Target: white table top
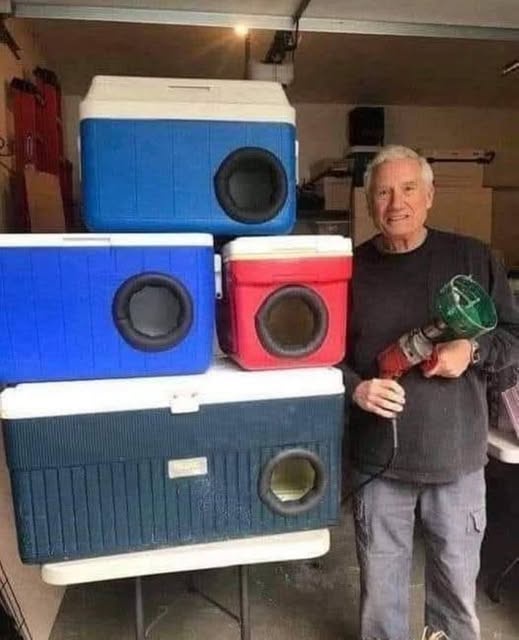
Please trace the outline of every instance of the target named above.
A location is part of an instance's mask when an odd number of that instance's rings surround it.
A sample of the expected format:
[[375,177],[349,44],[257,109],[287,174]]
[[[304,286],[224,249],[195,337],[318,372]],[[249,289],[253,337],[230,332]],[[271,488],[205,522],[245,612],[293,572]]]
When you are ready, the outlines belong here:
[[186,545],[154,550],[46,564],[41,567],[42,580],[47,583],[57,585],[66,585],[155,574],[206,569],[221,567],[312,558],[321,556],[327,553],[330,547],[330,535],[328,529],[314,530],[229,540],[204,544]]
[[490,429],[488,439],[488,451],[489,455],[503,462],[513,464],[519,464],[519,440],[514,432],[510,432],[494,429]]

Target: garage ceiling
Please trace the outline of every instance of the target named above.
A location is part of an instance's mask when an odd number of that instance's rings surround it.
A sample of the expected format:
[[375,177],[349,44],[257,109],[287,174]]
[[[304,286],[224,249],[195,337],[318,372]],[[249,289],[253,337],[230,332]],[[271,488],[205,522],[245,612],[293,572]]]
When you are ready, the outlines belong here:
[[[502,77],[499,72],[502,66],[519,55],[519,45],[511,42],[319,33],[303,33],[295,58],[295,81],[287,90],[293,102],[317,102],[443,105],[463,105],[519,108],[519,73]],[[176,77],[242,78],[244,65],[244,46],[231,29],[163,25],[51,20],[31,20],[30,25],[42,47],[50,67],[58,73],[65,93],[81,95],[87,90],[91,77],[96,74],[136,75]],[[256,59],[263,59],[274,33],[259,29],[252,33],[252,56]]]
[[[496,29],[503,32],[498,37],[519,39],[514,30],[519,29],[519,5],[517,0],[458,0],[454,2],[450,0],[395,0],[383,8],[378,0],[311,0],[303,15],[300,25],[302,30],[371,33],[370,29],[378,33],[393,33],[403,30],[415,35],[425,35],[424,30],[447,34],[448,30],[455,34],[475,37],[497,37]],[[300,0],[250,0],[245,4],[239,0],[125,0],[107,2],[102,0],[18,0],[14,5],[16,15],[22,17],[114,20],[209,26],[231,26],[240,20],[255,28],[289,29],[292,17],[300,4]]]
[[[503,66],[519,57],[519,0],[395,0],[391,3],[382,3],[378,0],[311,0],[300,22],[301,38],[295,59],[295,82],[287,89],[294,102],[337,102],[358,103],[491,106],[519,108],[519,72],[503,77],[499,73]],[[277,29],[290,29],[300,0],[183,0],[126,0],[107,2],[100,0],[70,0],[61,4],[56,0],[19,0],[14,5],[15,15],[26,18],[42,46],[51,67],[58,73],[65,93],[83,94],[95,73],[161,76],[243,78],[244,46],[229,27],[241,22],[252,27],[252,58],[262,60]]]

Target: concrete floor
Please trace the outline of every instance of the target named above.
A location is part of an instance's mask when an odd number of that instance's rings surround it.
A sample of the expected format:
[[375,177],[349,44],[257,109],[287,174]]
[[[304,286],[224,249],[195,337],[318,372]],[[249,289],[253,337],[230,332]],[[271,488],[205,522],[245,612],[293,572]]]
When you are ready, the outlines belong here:
[[[355,553],[351,513],[348,508],[343,514],[341,525],[333,529],[331,552],[317,560],[258,565],[250,567],[250,591],[252,640],[356,640],[358,597],[358,570]],[[489,524],[483,549],[478,601],[483,640],[519,640],[519,567],[515,568],[504,583],[500,603],[492,603],[485,590],[498,568],[519,553],[519,514],[511,514],[507,496],[512,498],[519,470],[503,470],[498,462],[487,472]],[[185,573],[143,577],[145,613],[147,624],[163,612],[150,631],[149,640],[240,640],[238,624],[197,594],[189,592]],[[64,600],[50,640],[134,640],[134,591],[131,579],[68,587]],[[233,611],[238,611],[238,580],[235,568],[199,572],[194,576],[197,586]],[[418,534],[413,565],[411,594],[413,639],[421,639],[423,600],[423,548]]]

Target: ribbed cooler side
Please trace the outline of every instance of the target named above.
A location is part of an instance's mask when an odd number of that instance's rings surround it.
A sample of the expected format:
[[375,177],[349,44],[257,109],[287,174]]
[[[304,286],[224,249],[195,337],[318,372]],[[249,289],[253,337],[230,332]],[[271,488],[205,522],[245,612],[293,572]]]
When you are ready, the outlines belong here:
[[[12,483],[20,551],[23,562],[37,562],[124,552],[133,550],[269,533],[309,529],[331,524],[337,520],[340,489],[340,461],[342,422],[342,396],[269,401],[204,407],[196,414],[172,415],[166,410],[10,421],[3,425]],[[275,516],[261,501],[257,492],[259,474],[266,461],[280,450],[291,446],[304,447],[319,454],[329,475],[327,492],[321,503],[310,512],[294,517]],[[207,456],[208,475],[170,480],[167,471],[168,459]]]
[[[80,125],[81,138],[84,216],[88,227],[95,231],[201,231],[232,235],[252,233],[251,228],[266,233],[284,233],[293,225],[295,211],[295,126],[285,123],[234,122],[193,120],[151,120],[99,119],[84,119]],[[214,188],[214,177],[221,163],[229,154],[242,147],[258,147],[271,152],[279,159],[285,168],[288,180],[288,198],[283,208],[273,220],[257,225],[241,223],[229,218],[217,201]]]
[[[245,369],[256,370],[302,367],[331,366],[343,361],[346,349],[346,330],[348,316],[347,309],[349,278],[351,274],[351,257],[302,258],[281,260],[269,260],[267,256],[264,260],[237,259],[228,261],[225,266],[225,296],[219,303],[219,314],[228,322],[221,322],[219,329],[222,348]],[[257,317],[259,311],[272,295],[280,292],[282,288],[295,282],[310,291],[321,300],[327,311],[327,330],[324,338],[318,348],[303,357],[281,356],[270,352],[265,348],[258,332]]]
[[[206,370],[210,362],[212,349],[214,306],[214,278],[213,251],[211,247],[107,247],[57,248],[4,248],[0,251],[0,382],[6,383],[196,373]],[[177,278],[191,294],[194,304],[194,320],[189,335],[174,348],[160,352],[145,352],[137,350],[124,341],[115,326],[112,315],[113,298],[120,285],[128,278],[149,271],[163,272]]]

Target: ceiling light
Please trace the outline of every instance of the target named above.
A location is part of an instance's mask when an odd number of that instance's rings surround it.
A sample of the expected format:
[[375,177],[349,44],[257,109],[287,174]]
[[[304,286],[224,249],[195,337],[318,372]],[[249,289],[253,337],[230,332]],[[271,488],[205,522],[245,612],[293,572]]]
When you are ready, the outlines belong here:
[[234,33],[240,37],[245,37],[248,35],[249,31],[248,27],[244,25],[236,25],[234,28]]

